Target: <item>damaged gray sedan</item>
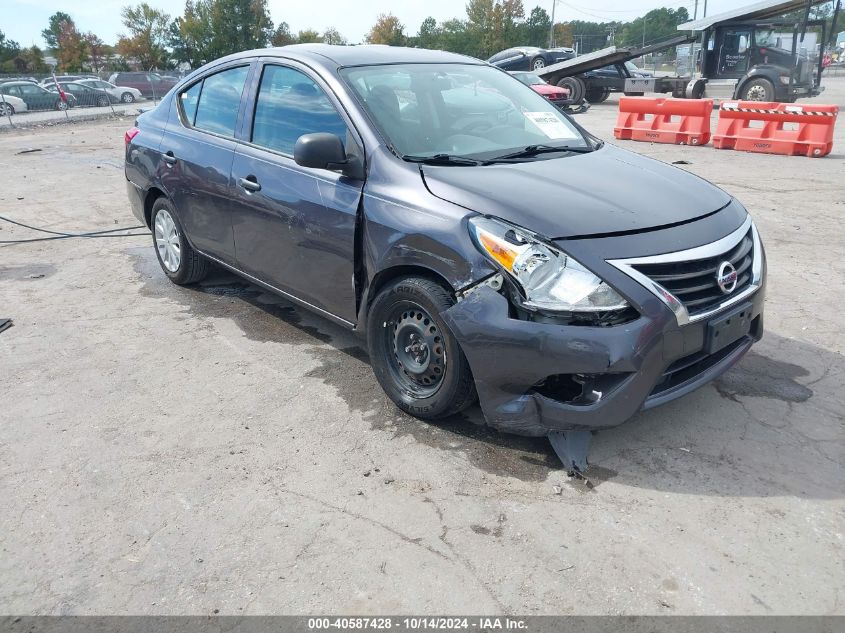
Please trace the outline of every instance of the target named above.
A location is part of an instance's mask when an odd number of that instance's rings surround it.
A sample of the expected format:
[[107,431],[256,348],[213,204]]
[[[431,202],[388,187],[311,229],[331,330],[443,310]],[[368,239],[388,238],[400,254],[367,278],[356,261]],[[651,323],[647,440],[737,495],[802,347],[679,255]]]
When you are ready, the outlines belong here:
[[762,335],[766,260],[758,232],[743,206],[720,189],[684,171],[601,142],[520,81],[486,63],[449,53],[378,46],[299,45],[241,53],[213,62],[188,76],[126,133],[126,184],[135,215],[151,228],[162,271],[178,285],[198,282],[213,262],[365,336],[373,369],[386,394],[404,411],[426,420],[451,416],[478,400],[488,423],[506,432],[548,437],[569,470],[584,470],[591,431],[617,426],[637,413],[686,394],[728,370]]

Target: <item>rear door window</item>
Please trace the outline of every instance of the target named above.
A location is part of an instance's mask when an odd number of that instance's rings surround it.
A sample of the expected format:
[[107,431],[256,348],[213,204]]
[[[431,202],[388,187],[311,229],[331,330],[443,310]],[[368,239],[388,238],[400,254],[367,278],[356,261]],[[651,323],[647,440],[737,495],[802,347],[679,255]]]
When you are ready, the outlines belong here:
[[202,89],[202,81],[200,81],[179,94],[179,99],[182,108],[182,112],[187,123],[194,125],[195,118],[201,89]]
[[238,113],[242,94],[249,69],[248,65],[229,69],[207,77],[203,80],[193,124],[196,128],[234,138]]
[[268,64],[263,71],[255,109],[251,139],[252,143],[292,156],[296,139],[305,134],[323,132],[336,134],[346,146],[347,126],[324,91],[308,76],[293,68]]

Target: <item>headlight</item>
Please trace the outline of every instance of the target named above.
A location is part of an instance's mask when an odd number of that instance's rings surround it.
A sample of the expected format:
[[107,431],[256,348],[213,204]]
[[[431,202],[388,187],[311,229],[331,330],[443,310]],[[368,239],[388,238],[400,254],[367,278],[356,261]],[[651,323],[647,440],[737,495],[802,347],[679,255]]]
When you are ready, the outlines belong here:
[[780,77],[779,75],[779,80],[782,84],[786,85],[789,84],[790,80],[790,76],[788,75],[781,75]]
[[475,243],[482,252],[507,272],[512,279],[517,282],[524,295],[523,306],[530,309],[573,312],[603,312],[621,310],[629,307],[628,302],[606,283],[573,258],[513,226],[490,218],[478,217],[469,220],[470,230]]

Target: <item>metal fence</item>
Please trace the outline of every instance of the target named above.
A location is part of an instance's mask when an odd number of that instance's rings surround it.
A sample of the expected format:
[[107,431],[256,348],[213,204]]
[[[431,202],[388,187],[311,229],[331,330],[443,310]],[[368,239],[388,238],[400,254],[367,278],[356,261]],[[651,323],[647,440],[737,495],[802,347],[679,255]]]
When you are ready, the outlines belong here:
[[[73,92],[63,89],[66,99],[62,99],[51,74],[0,74],[0,129],[20,126],[49,125],[67,121],[78,120],[106,115],[133,116],[141,110],[153,107],[175,83],[191,71],[154,71],[127,72],[72,73],[57,75],[61,84],[72,80],[61,77],[70,77],[116,83],[117,87],[127,89],[117,90],[96,83],[88,84],[91,90]],[[121,77],[128,78],[126,82],[121,81]]]

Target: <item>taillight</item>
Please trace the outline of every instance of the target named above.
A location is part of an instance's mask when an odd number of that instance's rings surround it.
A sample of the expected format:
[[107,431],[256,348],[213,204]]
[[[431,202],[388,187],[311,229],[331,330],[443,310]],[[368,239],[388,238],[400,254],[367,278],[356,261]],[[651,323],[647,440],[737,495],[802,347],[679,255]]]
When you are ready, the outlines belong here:
[[129,145],[130,143],[140,131],[140,129],[136,127],[133,127],[126,131],[124,137],[125,145]]

